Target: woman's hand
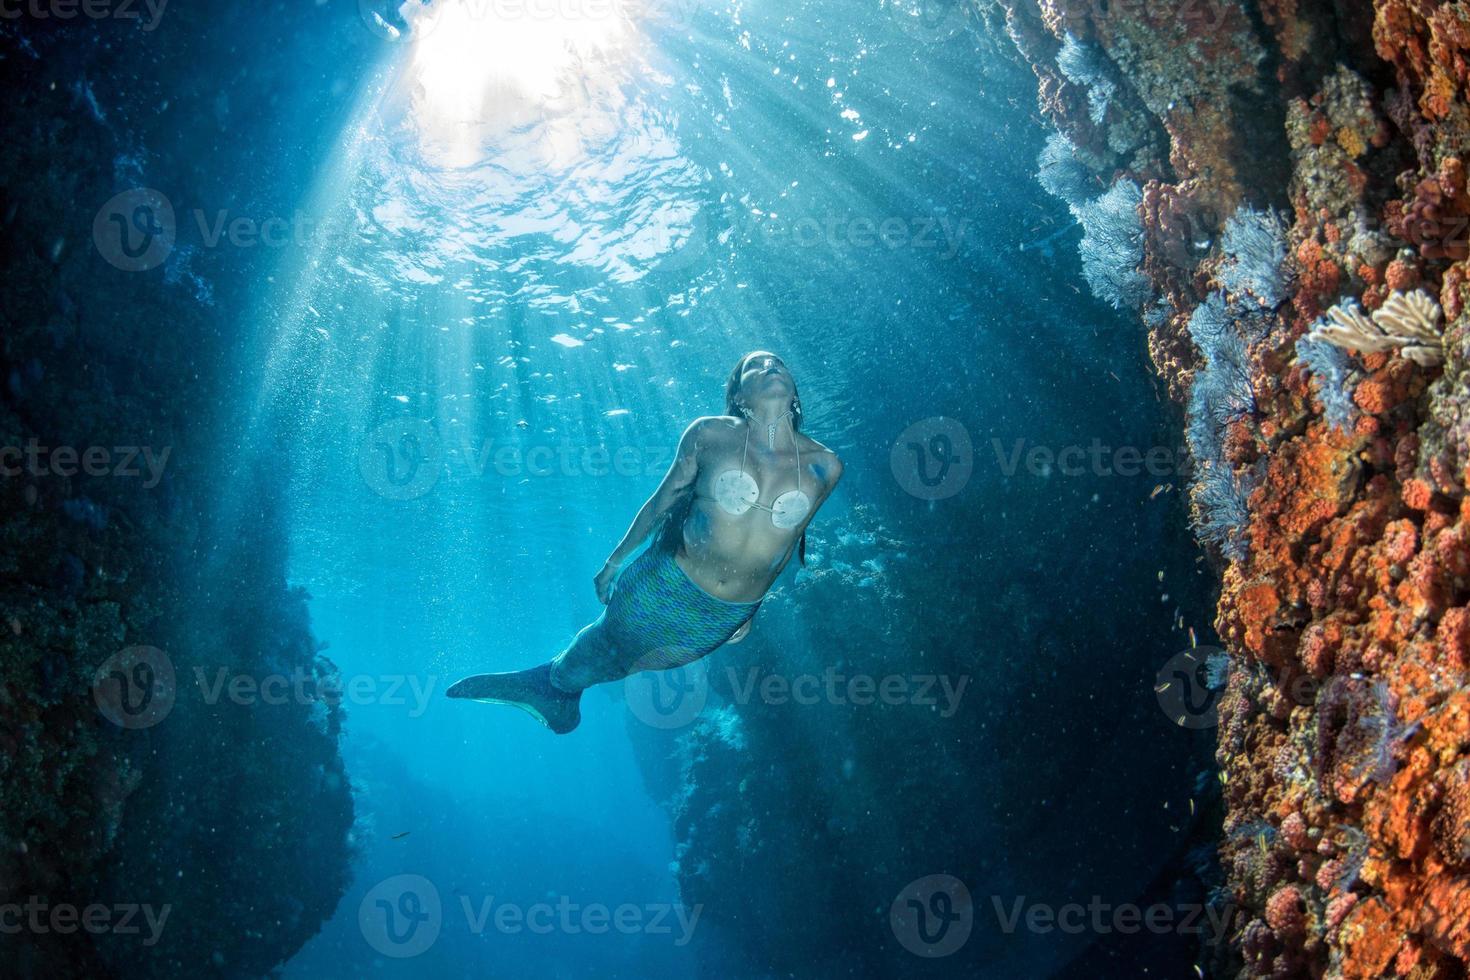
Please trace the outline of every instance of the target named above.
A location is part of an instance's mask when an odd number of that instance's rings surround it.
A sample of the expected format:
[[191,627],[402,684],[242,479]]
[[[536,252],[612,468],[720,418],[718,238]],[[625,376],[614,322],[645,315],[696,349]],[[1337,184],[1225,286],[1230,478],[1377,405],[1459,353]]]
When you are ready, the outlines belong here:
[[594,587],[600,602],[605,605],[609,603],[614,583],[621,565],[610,558],[594,578]]

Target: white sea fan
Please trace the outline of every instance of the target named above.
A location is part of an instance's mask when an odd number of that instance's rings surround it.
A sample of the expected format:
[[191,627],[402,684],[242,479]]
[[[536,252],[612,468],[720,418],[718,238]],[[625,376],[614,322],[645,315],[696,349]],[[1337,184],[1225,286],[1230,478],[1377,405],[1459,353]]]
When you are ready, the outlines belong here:
[[1313,327],[1310,337],[1344,349],[1367,353],[1396,350],[1404,357],[1422,366],[1439,365],[1444,361],[1442,311],[1430,295],[1420,289],[1411,293],[1395,292],[1371,317],[1365,315],[1355,300],[1329,308],[1326,317]]

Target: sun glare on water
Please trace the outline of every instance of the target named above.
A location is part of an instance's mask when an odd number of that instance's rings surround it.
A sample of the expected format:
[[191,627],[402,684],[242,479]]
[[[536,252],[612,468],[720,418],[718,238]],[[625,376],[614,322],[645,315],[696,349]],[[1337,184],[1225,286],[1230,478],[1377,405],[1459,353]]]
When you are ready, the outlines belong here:
[[443,143],[460,144],[486,132],[526,124],[569,111],[599,97],[611,84],[636,35],[624,4],[616,0],[440,0],[411,11],[412,49],[411,76],[414,87],[414,111],[425,134]]

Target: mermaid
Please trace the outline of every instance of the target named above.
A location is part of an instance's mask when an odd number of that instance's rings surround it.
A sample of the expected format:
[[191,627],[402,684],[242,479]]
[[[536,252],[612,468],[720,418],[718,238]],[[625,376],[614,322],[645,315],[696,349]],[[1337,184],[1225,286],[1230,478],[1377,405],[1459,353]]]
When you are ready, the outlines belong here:
[[527,670],[467,677],[448,689],[447,696],[517,706],[560,735],[579,725],[581,692],[594,685],[620,680],[639,671],[673,669],[699,660],[725,644],[743,640],[768,590],[795,553],[804,564],[806,526],[834,489],[844,469],[836,454],[801,432],[802,407],[793,375],[777,355],[759,350],[739,359],[726,384],[726,415],[697,418],[683,433],[670,469],[593,580],[605,611],[552,660]]

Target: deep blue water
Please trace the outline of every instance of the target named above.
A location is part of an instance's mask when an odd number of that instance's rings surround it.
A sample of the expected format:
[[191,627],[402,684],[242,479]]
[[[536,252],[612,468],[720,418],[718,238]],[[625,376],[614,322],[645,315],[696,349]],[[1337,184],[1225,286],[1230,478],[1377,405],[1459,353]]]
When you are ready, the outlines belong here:
[[[1186,975],[1194,956],[1188,938],[1004,933],[990,899],[1154,901],[1187,875],[1198,747],[1159,713],[1150,685],[1161,662],[1206,628],[1207,588],[1175,493],[1149,494],[1175,478],[1007,466],[1016,446],[1175,446],[1178,423],[1152,381],[1140,331],[1086,292],[1068,213],[1036,185],[1035,76],[976,19],[928,24],[871,0],[655,4],[625,19],[468,18],[424,31],[367,1],[260,10],[181,9],[150,39],[101,40],[84,60],[100,111],[138,147],[138,160],[111,160],[115,184],[166,187],[178,215],[178,246],[159,277],[213,310],[221,359],[211,516],[220,539],[247,551],[258,533],[261,486],[281,502],[268,527],[286,535],[288,581],[309,591],[312,626],[347,685],[343,753],[355,796],[352,882],[332,918],[283,968],[284,976],[579,976]],[[679,735],[722,722],[717,703],[678,732],[649,731],[616,686],[588,693],[581,729],[561,740],[509,708],[446,701],[442,690],[465,673],[519,669],[548,659],[600,611],[590,580],[668,464],[670,448],[692,417],[721,412],[724,375],[750,349],[779,351],[799,380],[807,431],[843,456],[847,476],[813,529],[811,570],[787,569],[763,652],[781,662],[883,676],[938,672],[968,684],[964,710],[944,719],[917,705],[894,711],[784,705],[740,721],[751,774],[801,759],[834,779],[808,795],[761,795],[772,781],[678,758]],[[951,957],[927,963],[899,944],[885,903],[932,873],[960,878],[975,897],[975,938]],[[667,806],[683,779],[712,796],[747,794],[766,817],[750,865]],[[968,477],[929,498],[915,488],[907,443],[941,431],[969,438]],[[440,905],[427,947],[384,945],[382,915],[409,915],[404,885]],[[716,861],[751,891],[697,896],[701,915],[687,932],[671,909],[695,905],[696,864]],[[284,245],[209,240],[219,214],[287,227]],[[859,872],[883,902],[855,911],[818,897]],[[633,926],[590,931],[585,909],[624,907]],[[817,836],[783,834],[793,814],[816,813]]]

